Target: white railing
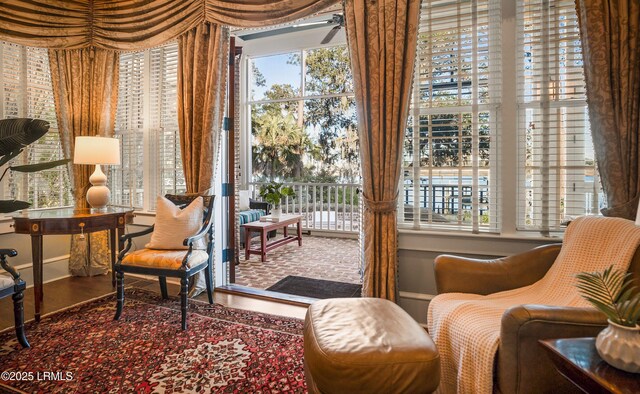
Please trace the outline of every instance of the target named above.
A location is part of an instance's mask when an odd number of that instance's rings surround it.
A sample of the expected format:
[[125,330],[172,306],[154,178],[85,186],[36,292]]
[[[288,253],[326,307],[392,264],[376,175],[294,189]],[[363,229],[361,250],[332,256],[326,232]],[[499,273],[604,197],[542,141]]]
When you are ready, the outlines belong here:
[[[360,227],[360,197],[357,189],[361,186],[357,184],[313,183],[284,183],[284,185],[292,187],[296,194],[296,198],[287,198],[281,203],[282,213],[297,214],[303,215],[302,225],[305,230],[316,230],[357,233]],[[259,188],[266,183],[255,182],[249,184],[249,189],[253,198],[259,199]]]

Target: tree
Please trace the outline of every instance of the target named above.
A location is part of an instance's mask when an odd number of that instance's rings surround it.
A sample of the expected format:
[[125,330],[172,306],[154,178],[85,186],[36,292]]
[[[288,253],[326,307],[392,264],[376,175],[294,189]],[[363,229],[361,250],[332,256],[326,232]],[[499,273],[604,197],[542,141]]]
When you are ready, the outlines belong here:
[[[305,101],[305,126],[314,128],[318,130],[318,143],[321,147],[322,161],[326,166],[333,166],[339,177],[354,181],[359,171],[356,105],[354,98],[342,96],[340,97],[330,97]],[[308,51],[305,61],[306,70],[305,81],[305,95],[327,96],[348,93],[353,92],[353,80],[348,52],[345,46],[328,47]]]
[[281,179],[298,178],[302,176],[304,155],[313,148],[311,141],[303,130],[298,124],[291,112],[277,112],[272,109],[260,111],[253,121],[254,144],[252,149],[253,153],[254,170],[262,174],[264,178],[271,180]]
[[[276,101],[252,106],[252,133],[254,137],[254,175],[265,178],[275,177],[282,180],[289,178],[300,180],[332,174],[341,179],[354,181],[358,173],[358,145],[355,102],[352,97],[325,97],[309,100],[300,100],[300,90],[289,84],[272,84],[264,94],[264,99]],[[310,50],[305,53],[305,95],[331,96],[336,94],[349,93],[353,90],[353,84],[346,47],[335,47]],[[254,86],[266,86],[267,82],[265,76],[252,64],[252,71]],[[287,64],[301,65],[302,57],[298,54],[290,54]],[[290,141],[284,138],[289,135]]]

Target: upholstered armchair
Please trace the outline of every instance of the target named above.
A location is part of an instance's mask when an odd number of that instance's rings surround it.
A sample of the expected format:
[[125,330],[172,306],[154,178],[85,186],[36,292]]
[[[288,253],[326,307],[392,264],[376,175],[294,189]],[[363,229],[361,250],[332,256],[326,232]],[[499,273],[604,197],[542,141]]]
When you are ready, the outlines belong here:
[[[537,305],[519,305],[509,309],[504,313],[501,323],[500,341],[494,368],[494,391],[505,393],[527,393],[576,392],[575,388],[556,371],[538,341],[543,339],[596,336],[607,324],[606,317],[595,309],[568,307],[557,307]],[[460,292],[485,295],[530,285],[542,278],[553,264],[561,249],[561,244],[551,244],[535,248],[526,252],[494,260],[479,260],[446,255],[438,256],[435,261],[435,279],[438,293]],[[640,278],[640,249],[637,250],[631,262],[630,269],[636,279]]]
[[24,310],[23,306],[24,292],[26,286],[25,282],[21,279],[19,274],[13,267],[9,265],[6,259],[8,257],[13,257],[17,256],[17,251],[13,249],[0,249],[0,266],[12,276],[9,277],[4,275],[0,275],[0,299],[11,295],[14,306],[14,320],[16,336],[20,344],[25,348],[29,348],[30,346],[26,338],[24,326]]
[[[209,304],[213,304],[213,224],[212,226],[214,196],[182,195],[166,195],[164,202],[160,197],[156,215],[156,224],[140,232],[123,235],[120,239],[125,246],[120,252],[115,267],[117,283],[117,298],[115,320],[119,320],[123,310],[124,300],[124,273],[158,276],[162,298],[168,298],[166,277],[180,278],[181,316],[181,330],[187,330],[187,309],[189,281],[192,276],[199,272],[204,273]],[[142,249],[131,251],[133,239],[148,234],[152,234],[151,241]]]

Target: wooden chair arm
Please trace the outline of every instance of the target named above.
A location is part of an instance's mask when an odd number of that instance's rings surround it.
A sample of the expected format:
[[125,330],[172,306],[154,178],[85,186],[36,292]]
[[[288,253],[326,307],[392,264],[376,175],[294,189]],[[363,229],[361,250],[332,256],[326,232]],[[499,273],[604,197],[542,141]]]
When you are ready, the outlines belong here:
[[20,279],[20,275],[6,260],[7,256],[11,257],[15,257],[19,253],[14,249],[0,249],[0,266],[6,271],[10,273],[14,280]]

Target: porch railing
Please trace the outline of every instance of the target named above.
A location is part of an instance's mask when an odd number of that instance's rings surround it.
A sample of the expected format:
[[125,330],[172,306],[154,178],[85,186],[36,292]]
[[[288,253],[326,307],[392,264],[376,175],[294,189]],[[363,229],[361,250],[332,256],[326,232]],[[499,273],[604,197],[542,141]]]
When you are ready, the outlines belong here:
[[[302,215],[302,225],[305,230],[317,230],[343,232],[358,233],[360,226],[360,196],[358,192],[359,184],[311,183],[287,183],[283,185],[292,187],[296,193],[296,198],[286,198],[281,205],[283,213],[296,214]],[[259,199],[259,188],[266,183],[255,182],[249,184],[249,190],[254,198]]]

